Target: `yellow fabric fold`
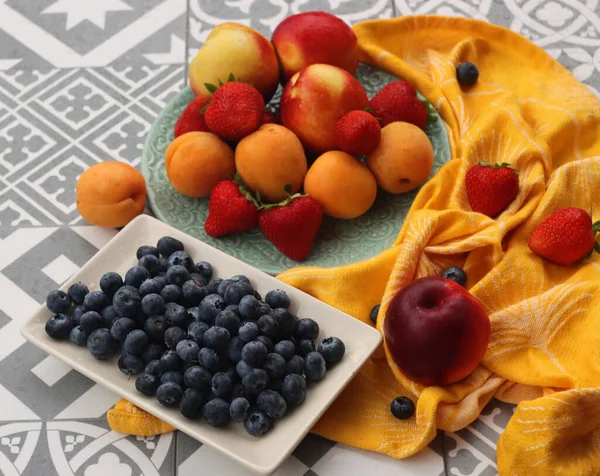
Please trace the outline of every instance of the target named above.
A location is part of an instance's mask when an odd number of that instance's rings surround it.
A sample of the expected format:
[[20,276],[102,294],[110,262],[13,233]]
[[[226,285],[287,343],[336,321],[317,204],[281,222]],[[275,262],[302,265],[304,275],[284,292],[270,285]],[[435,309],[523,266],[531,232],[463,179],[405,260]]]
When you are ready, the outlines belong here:
[[[450,265],[463,266],[469,277],[468,286],[488,310],[492,325],[491,343],[483,361],[476,371],[464,380],[448,387],[424,387],[407,379],[393,363],[384,343],[312,430],[327,438],[401,459],[420,451],[435,437],[436,430],[457,431],[473,421],[493,396],[510,403],[520,403],[498,445],[498,468],[501,475],[541,474],[600,474],[599,436],[600,370],[600,262],[594,257],[574,267],[559,267],[531,254],[526,242],[535,226],[556,208],[571,206],[600,211],[600,126],[600,101],[547,53],[524,38],[504,28],[475,20],[434,16],[411,16],[394,19],[362,22],[354,26],[363,60],[410,81],[432,102],[448,126],[453,158],[420,190],[393,247],[368,261],[333,269],[297,268],[281,274],[278,278],[369,324],[369,312],[376,303],[383,303],[377,325],[381,331],[387,307],[393,295],[416,278],[437,274]],[[481,161],[496,163],[508,162],[520,172],[520,194],[498,218],[492,219],[470,211],[464,188],[464,176],[469,167]],[[455,67],[462,61],[473,61],[480,69],[480,81],[472,88],[463,90],[456,81]],[[405,394],[417,401],[416,417],[401,422],[389,414],[391,400]]]

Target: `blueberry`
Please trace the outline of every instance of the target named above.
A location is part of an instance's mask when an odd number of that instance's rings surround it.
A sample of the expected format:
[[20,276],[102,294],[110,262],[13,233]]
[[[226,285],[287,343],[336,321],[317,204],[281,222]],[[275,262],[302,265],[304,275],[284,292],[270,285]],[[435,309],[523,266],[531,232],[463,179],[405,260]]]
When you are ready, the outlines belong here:
[[205,333],[208,329],[208,325],[206,323],[199,321],[193,321],[188,327],[187,334],[188,338],[192,340],[198,344],[198,345],[203,346],[203,337]]
[[229,311],[230,311],[236,314],[241,321],[241,317],[242,317],[240,313],[239,306],[237,305],[227,305],[224,310]]
[[187,310],[182,306],[176,303],[171,302],[165,304],[164,317],[165,315],[166,323],[170,326],[176,326],[183,327],[187,320],[188,316]]
[[313,341],[309,339],[301,339],[297,344],[297,351],[300,356],[304,357],[311,352],[314,352],[316,349]]
[[122,317],[128,317],[135,318],[141,309],[141,298],[139,293],[134,293],[131,289],[123,287],[116,292],[113,298],[113,306],[118,315]]
[[162,376],[163,372],[161,368],[160,361],[156,359],[149,362],[147,364],[144,370],[145,374],[150,374],[155,376],[158,377]]
[[184,382],[187,387],[191,388],[195,388],[203,391],[210,390],[212,385],[212,374],[208,370],[201,366],[194,366],[187,369],[184,374]]
[[153,342],[152,344],[151,342],[142,355],[142,357],[146,363],[148,363],[155,360],[159,360],[164,353],[165,353],[167,349],[164,343]]
[[108,359],[118,352],[119,347],[118,342],[113,338],[108,329],[104,328],[100,328],[93,331],[88,337],[87,346],[90,353],[94,358],[101,360]]
[[165,331],[168,327],[165,321],[164,316],[160,315],[154,315],[147,318],[144,323],[143,328],[150,340],[157,343],[164,342]]
[[184,339],[179,342],[176,346],[176,351],[182,361],[189,362],[197,360],[198,355],[200,348],[198,344],[194,340]]
[[201,320],[200,311],[198,307],[188,307],[187,311],[188,315],[188,319],[190,322],[195,321],[200,322]]
[[255,339],[259,334],[259,329],[257,325],[253,322],[247,322],[240,326],[238,331],[238,335],[241,341],[247,343]]
[[204,347],[199,350],[198,357],[199,365],[203,367],[213,374],[217,372],[219,368],[219,357],[215,350],[205,347]]
[[269,338],[263,335],[259,335],[255,340],[260,342],[264,344],[267,349],[268,354],[274,350],[274,346],[272,340]]
[[477,67],[473,63],[469,62],[462,62],[456,69],[457,79],[459,83],[466,86],[470,86],[474,85],[477,81],[479,76],[479,71]]
[[213,268],[211,264],[205,261],[202,261],[197,263],[192,267],[191,272],[201,274],[206,280],[210,280],[212,276],[213,272]]
[[177,371],[181,369],[182,362],[175,350],[166,350],[160,358],[161,368],[163,372],[172,371]]
[[204,394],[198,390],[193,388],[188,388],[184,392],[179,405],[180,414],[189,419],[196,419],[200,417],[206,400]]
[[146,373],[138,377],[135,382],[135,386],[138,391],[144,395],[149,396],[154,396],[157,390],[160,383],[160,379],[157,376]]
[[71,315],[71,318],[75,324],[75,325],[79,325],[80,319],[83,314],[85,311],[83,305],[79,305],[74,308]]
[[244,275],[235,275],[230,278],[232,282],[245,282],[249,284],[250,284],[250,281],[248,277]]
[[[160,288],[161,291],[167,286],[168,282],[167,283],[166,275],[158,275],[153,278],[152,279],[153,282],[157,284]],[[165,273],[166,274],[166,270]]]
[[240,327],[240,319],[233,311],[225,309],[226,310],[220,311],[217,315],[215,319],[215,325],[223,328],[227,329],[232,336],[237,334]]
[[370,319],[375,325],[377,322],[377,320],[379,312],[381,305],[379,304],[373,307],[370,312]]
[[257,396],[263,391],[267,389],[269,383],[269,379],[268,375],[266,371],[262,369],[250,369],[242,378],[242,383],[247,394],[251,396]]
[[297,320],[295,315],[290,312],[286,309],[282,308],[276,308],[269,314],[277,323],[278,330],[277,333],[277,339],[280,340],[289,339],[293,337],[296,325]]
[[126,336],[136,328],[136,324],[132,319],[128,318],[118,318],[110,328],[111,334],[116,341],[122,342],[125,340]]
[[272,425],[272,421],[270,417],[263,412],[255,411],[250,414],[244,423],[244,427],[246,431],[249,435],[258,437],[264,435],[270,430]]
[[192,281],[199,286],[204,287],[208,284],[208,280],[205,277],[198,273],[191,272],[190,275],[190,281]]
[[279,330],[279,325],[277,320],[270,314],[259,317],[257,322],[260,332],[260,334],[272,340],[276,338],[278,334]]
[[260,293],[256,290],[254,290],[253,294],[256,299],[260,302],[262,302],[262,297]]
[[156,395],[157,399],[163,406],[168,407],[176,407],[178,406],[183,394],[183,389],[178,384],[171,382],[166,382],[159,385],[156,391]]
[[290,359],[295,355],[296,349],[294,343],[289,340],[283,340],[279,342],[274,346],[274,352],[282,356],[286,361]]
[[151,277],[150,273],[145,267],[139,266],[134,266],[127,271],[124,281],[126,285],[129,285],[139,289],[142,283]]
[[108,272],[101,277],[99,285],[101,290],[110,298],[114,296],[117,291],[124,285],[123,281],[121,277],[118,273],[114,272]]
[[139,289],[139,293],[142,299],[147,295],[156,294],[160,294],[163,288],[161,287],[160,282],[155,279],[154,277],[143,282]]
[[233,387],[233,382],[231,378],[227,373],[223,372],[218,372],[213,376],[211,389],[214,395],[219,398],[228,399],[231,395]]
[[253,367],[252,367],[242,360],[240,360],[236,365],[236,374],[237,374],[239,378],[243,378],[247,373],[253,369]]
[[87,332],[88,334],[97,329],[103,327],[103,320],[101,316],[98,312],[94,311],[86,311],[81,317],[79,325],[83,331]]
[[74,345],[85,347],[87,344],[87,340],[89,336],[89,333],[84,331],[78,326],[72,328],[69,335],[70,340]]
[[217,291],[220,296],[224,298],[226,290],[227,290],[229,286],[233,284],[233,281],[230,279],[224,279],[226,280],[221,280],[220,285],[219,283]]
[[398,397],[392,401],[390,409],[393,416],[396,418],[405,420],[411,418],[414,414],[415,410],[415,406],[412,400],[407,397]]
[[205,333],[203,337],[204,343],[205,346],[212,349],[219,350],[226,349],[230,340],[231,336],[228,330],[222,327],[214,326],[208,329]]
[[329,337],[325,339],[318,345],[317,350],[324,358],[326,364],[330,365],[340,361],[343,357],[345,353],[345,345],[342,340],[336,337]]
[[198,306],[201,301],[205,298],[207,294],[206,290],[204,286],[200,286],[193,281],[189,280],[184,283],[182,287],[182,291],[183,299],[187,307],[193,307]]
[[253,290],[252,286],[249,282],[243,281],[237,281],[239,282],[234,282],[229,286],[227,288],[224,295],[225,302],[227,305],[232,304],[239,304],[243,297],[249,295],[253,295]]
[[326,364],[325,360],[322,355],[318,352],[311,352],[306,355],[305,360],[305,369],[304,367],[306,378],[310,381],[320,381],[324,376],[326,372]]
[[169,284],[174,284],[180,287],[190,278],[190,274],[188,270],[184,266],[180,265],[171,266],[167,271],[166,277]]
[[165,330],[164,335],[164,341],[167,347],[171,349],[175,350],[178,343],[186,339],[187,336],[185,331],[179,327],[170,327]]
[[117,364],[120,371],[127,375],[136,375],[143,372],[145,368],[145,364],[142,358],[138,356],[131,354],[125,354],[119,359]]
[[182,242],[170,236],[166,236],[159,239],[156,246],[159,252],[163,257],[167,258],[176,251],[184,251],[184,246]]
[[233,399],[230,405],[230,416],[233,421],[238,422],[242,422],[246,420],[250,408],[250,404],[246,398],[242,397],[238,397]]
[[260,302],[259,310],[259,314],[260,316],[270,314],[272,310],[272,309],[268,304],[264,302]]
[[116,311],[112,305],[104,307],[100,313],[103,322],[102,327],[111,328],[113,323],[120,317],[116,312]]
[[241,360],[242,350],[245,344],[238,336],[233,336],[229,342],[228,347],[228,354],[229,360],[235,363],[239,362]]
[[256,341],[252,341],[244,345],[242,349],[242,360],[251,366],[255,367],[259,367],[263,365],[267,356],[268,352],[266,346],[262,342]]
[[143,256],[150,255],[154,256],[159,259],[159,252],[157,248],[153,246],[143,245],[137,249],[136,253],[136,257],[139,261]]
[[309,318],[305,318],[297,321],[294,335],[296,339],[309,339],[313,340],[317,338],[319,333],[319,325],[313,320]]
[[92,291],[85,296],[83,306],[86,311],[93,311],[100,312],[109,304],[106,295],[101,291]]
[[218,289],[220,285],[223,280],[222,278],[216,278],[208,282],[207,286],[207,292],[210,294],[218,294]]
[[[161,268],[159,258],[153,255],[146,255],[140,258],[138,262],[138,266],[145,268],[149,272],[150,276],[156,276],[160,271],[161,273]],[[126,279],[127,281],[127,276]]]
[[305,401],[307,390],[307,386],[305,378],[299,374],[292,373],[287,375],[283,380],[282,389],[282,395],[288,404],[293,405],[299,405]]
[[272,309],[281,308],[288,309],[290,305],[290,299],[286,292],[280,289],[276,289],[268,292],[265,297],[265,302],[270,305]]
[[260,316],[260,302],[252,295],[245,295],[241,300],[239,304],[239,311],[242,317],[252,320],[258,319]]
[[175,303],[179,302],[182,298],[182,292],[181,288],[176,285],[172,284],[167,284],[160,292],[160,294],[163,299],[165,303],[169,303],[173,302]]
[[458,267],[451,267],[444,270],[441,275],[443,277],[454,281],[464,287],[467,281],[467,276],[465,272],[462,268]]
[[276,380],[282,378],[286,373],[286,362],[284,358],[280,355],[275,353],[269,353],[266,357],[265,361],[263,365],[263,369],[268,373],[271,380]]
[[182,372],[178,371],[171,370],[163,373],[160,378],[161,383],[170,382],[176,383],[178,385],[183,388],[184,384],[184,380]]
[[305,364],[304,358],[299,355],[295,355],[287,362],[286,369],[286,374],[301,374],[304,372]]
[[190,273],[193,266],[193,261],[190,255],[186,251],[180,250],[172,253],[168,258],[168,268],[172,267],[176,265],[180,265],[186,268]]
[[84,283],[79,282],[70,286],[68,290],[68,296],[74,304],[78,305],[82,305],[84,301],[85,296],[89,293],[89,289]]
[[257,402],[257,409],[265,413],[274,419],[280,419],[287,413],[287,404],[283,397],[278,393],[272,390],[265,390],[258,395]]
[[215,427],[223,427],[229,424],[231,420],[229,410],[229,403],[221,398],[215,398],[206,403],[203,409],[203,417],[208,424]]
[[143,330],[135,329],[128,334],[125,339],[123,343],[123,349],[128,353],[141,356],[147,347],[149,343],[149,339],[147,334]]

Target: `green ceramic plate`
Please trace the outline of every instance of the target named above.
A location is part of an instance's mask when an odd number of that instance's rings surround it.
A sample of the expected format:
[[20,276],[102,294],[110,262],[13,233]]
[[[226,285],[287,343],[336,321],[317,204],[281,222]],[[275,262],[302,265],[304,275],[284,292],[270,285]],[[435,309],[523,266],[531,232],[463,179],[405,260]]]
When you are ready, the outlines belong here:
[[[418,190],[395,196],[380,190],[375,204],[365,215],[353,220],[342,220],[325,217],[320,232],[308,257],[301,263],[286,258],[256,229],[246,233],[215,239],[205,234],[203,226],[208,210],[208,199],[195,199],[180,195],[169,183],[164,164],[164,152],[173,139],[173,126],[183,110],[194,97],[190,89],[186,87],[171,101],[155,121],[147,137],[142,159],[141,169],[147,183],[149,204],[157,218],[267,273],[277,274],[287,269],[301,265],[312,265],[326,267],[344,265],[364,260],[378,254],[392,245]],[[432,175],[451,158],[446,128],[440,117],[436,115],[427,127],[426,132],[432,142],[435,153],[435,162]],[[397,79],[385,72],[362,63],[356,74],[370,98],[386,84]],[[278,104],[281,88],[272,102]]]

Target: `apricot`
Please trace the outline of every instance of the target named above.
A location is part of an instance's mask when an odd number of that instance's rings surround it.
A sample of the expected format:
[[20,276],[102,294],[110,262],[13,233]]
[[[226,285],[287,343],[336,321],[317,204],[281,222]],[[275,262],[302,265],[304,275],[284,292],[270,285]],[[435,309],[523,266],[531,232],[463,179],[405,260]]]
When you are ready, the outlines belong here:
[[323,207],[325,214],[336,218],[351,219],[362,215],[370,209],[376,199],[377,185],[375,178],[366,166],[354,157],[342,151],[329,151],[318,157],[309,170],[304,180],[304,191],[318,201]]
[[146,186],[144,178],[140,172],[130,165],[119,162],[103,162],[92,166],[83,172],[76,184],[76,202],[79,213],[89,223],[97,226],[117,228],[124,226],[143,212],[146,204]]
[[[287,192],[293,194],[301,188],[307,171],[307,160],[301,142],[295,134],[285,127],[275,124],[265,124],[255,132],[240,141],[235,151],[235,164],[238,172],[246,184],[255,191],[259,192],[262,200],[274,203],[281,201],[287,197]],[[286,192],[286,185],[292,188]]]
[[213,133],[197,131],[199,132],[189,132],[178,137],[170,144],[165,153],[165,165],[169,180],[175,189],[183,195],[191,197],[208,197],[212,189],[218,182],[231,177],[235,174],[235,164],[234,153],[231,147]]
[[404,122],[393,122],[382,128],[380,141],[377,147],[371,154],[367,155],[367,165],[375,177],[379,186],[386,191],[393,194],[398,194],[410,191],[423,184],[428,178],[433,168],[434,162],[434,152],[430,141],[424,131],[417,126]]

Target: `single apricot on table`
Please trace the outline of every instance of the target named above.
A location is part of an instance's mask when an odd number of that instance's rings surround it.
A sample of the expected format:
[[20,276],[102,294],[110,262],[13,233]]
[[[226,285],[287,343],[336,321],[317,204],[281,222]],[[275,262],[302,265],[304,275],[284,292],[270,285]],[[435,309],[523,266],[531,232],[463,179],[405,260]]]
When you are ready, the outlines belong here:
[[[259,193],[262,200],[272,203],[280,202],[290,194],[296,193],[302,186],[307,170],[307,160],[301,142],[295,134],[285,127],[275,124],[265,124],[256,131],[240,141],[235,151],[235,164],[238,172],[245,183],[253,190]],[[288,184],[291,189],[286,191]]]
[[117,228],[124,226],[143,212],[146,204],[146,186],[144,178],[140,172],[130,165],[119,162],[102,162],[89,168],[82,173],[76,185],[76,202],[79,213],[89,223],[97,226]]
[[398,194],[410,191],[422,185],[428,178],[433,168],[434,162],[434,151],[429,139],[423,130],[412,124],[404,122],[393,122],[382,128],[380,142],[376,149],[367,156],[367,164],[375,177],[379,186],[386,191],[393,194]]
[[304,191],[318,201],[323,207],[325,214],[335,218],[351,219],[362,215],[370,209],[376,199],[377,191],[377,184],[374,176],[365,165],[354,157],[342,151],[329,151],[319,156],[307,172],[304,184]]
[[234,153],[230,146],[213,133],[197,131],[199,132],[189,132],[178,137],[170,144],[165,153],[165,166],[169,180],[174,188],[183,195],[191,197],[208,197],[213,188],[218,182],[232,177],[235,173],[235,164]]

